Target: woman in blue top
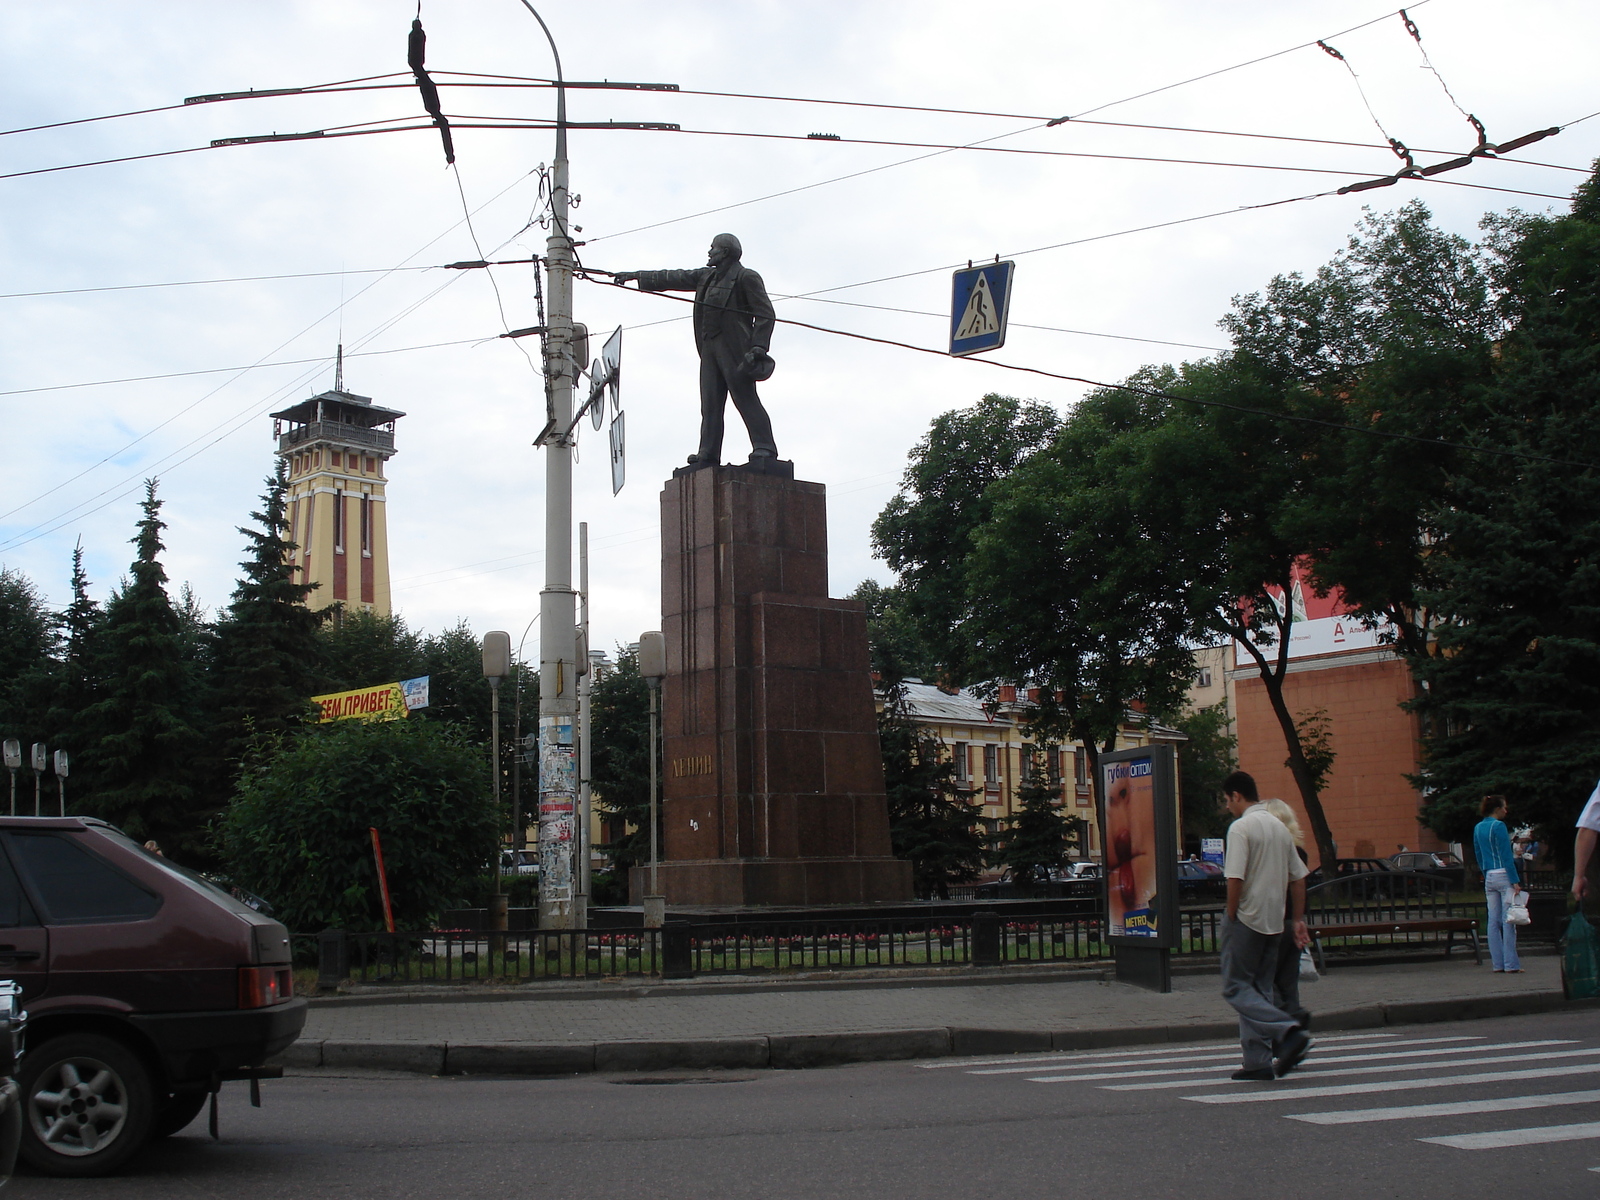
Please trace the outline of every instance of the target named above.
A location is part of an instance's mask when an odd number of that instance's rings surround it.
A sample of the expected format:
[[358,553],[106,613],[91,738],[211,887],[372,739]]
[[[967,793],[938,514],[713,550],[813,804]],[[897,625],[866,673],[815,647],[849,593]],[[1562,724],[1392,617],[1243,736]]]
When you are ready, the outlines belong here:
[[1488,938],[1493,969],[1497,972],[1520,973],[1521,969],[1516,946],[1516,927],[1505,923],[1505,911],[1514,895],[1521,891],[1520,877],[1505,821],[1507,805],[1504,795],[1484,796],[1480,809],[1482,818],[1474,830],[1473,839],[1474,856],[1483,875],[1488,908]]

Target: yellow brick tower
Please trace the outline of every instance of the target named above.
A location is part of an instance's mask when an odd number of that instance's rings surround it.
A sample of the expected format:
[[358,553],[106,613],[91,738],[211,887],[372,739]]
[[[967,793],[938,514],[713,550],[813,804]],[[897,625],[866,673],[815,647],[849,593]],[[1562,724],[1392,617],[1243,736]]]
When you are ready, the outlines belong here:
[[288,511],[290,538],[298,547],[293,556],[302,581],[319,585],[306,601],[313,610],[335,604],[388,616],[391,608],[385,493],[385,462],[395,454],[394,423],[406,414],[374,405],[371,400],[343,389],[342,354],[334,388],[272,415],[278,455],[287,461],[290,481]]

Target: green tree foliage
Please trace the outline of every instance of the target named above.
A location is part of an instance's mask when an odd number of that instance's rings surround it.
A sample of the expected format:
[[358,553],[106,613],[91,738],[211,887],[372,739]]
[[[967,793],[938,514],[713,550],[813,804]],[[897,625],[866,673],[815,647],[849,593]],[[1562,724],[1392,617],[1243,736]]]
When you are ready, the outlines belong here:
[[167,575],[160,562],[162,521],[155,480],[147,481],[130,578],[108,603],[102,634],[103,697],[85,713],[82,727],[91,740],[82,752],[94,758],[97,788],[84,805],[139,840],[154,838],[169,852],[189,861],[204,856],[207,845],[206,823],[222,804],[221,795],[202,795],[195,785],[195,768],[202,741],[192,721],[199,685],[190,670],[192,639],[184,617],[172,604],[166,590]]
[[944,756],[939,742],[919,729],[909,711],[904,685],[892,684],[885,689],[885,702],[877,720],[884,765],[893,855],[912,864],[914,893],[921,898],[948,899],[950,885],[976,881],[983,865],[985,840],[979,825],[981,806],[970,801],[971,793],[956,786],[953,762]]
[[1186,735],[1188,740],[1177,747],[1184,835],[1194,837],[1219,837],[1224,835],[1228,820],[1221,807],[1221,786],[1224,778],[1237,767],[1237,738],[1231,733],[1227,701],[1222,700],[1213,705],[1166,718],[1166,722]]
[[990,393],[971,408],[936,417],[928,434],[912,451],[901,489],[873,523],[875,551],[901,576],[902,611],[945,673],[958,682],[976,678],[982,671],[969,659],[970,646],[959,632],[968,599],[964,589],[951,586],[951,568],[964,562],[971,550],[973,532],[986,521],[991,503],[985,494],[990,483],[1006,476],[1027,456],[1049,441],[1061,420],[1048,406]]
[[911,678],[935,683],[939,672],[936,660],[923,641],[914,620],[906,610],[907,593],[900,585],[884,586],[870,579],[859,584],[848,598],[861,602],[865,607],[872,669],[882,682],[895,683]]
[[279,458],[275,474],[267,479],[261,510],[251,514],[257,527],[238,529],[247,538],[247,555],[231,603],[216,628],[211,688],[216,719],[212,746],[225,765],[241,761],[254,737],[275,741],[310,718],[310,696],[317,691],[319,646],[317,634],[324,616],[305,607],[315,586],[299,582],[289,556],[295,546],[288,540],[286,464]]
[[[622,835],[599,847],[610,859],[610,869],[595,878],[595,903],[627,903],[628,869],[649,862],[649,689],[638,671],[637,655],[619,646],[616,664],[594,683],[591,695],[591,771],[593,802],[613,824],[622,826]],[[658,757],[658,775],[663,766]]]
[[1037,891],[1040,879],[1065,865],[1069,846],[1076,842],[1077,823],[1069,821],[1060,806],[1060,780],[1049,777],[1043,754],[1035,749],[1030,753],[1028,769],[1018,793],[1018,807],[995,842],[991,862],[1009,870],[1011,882],[1019,895],[1030,895]]
[[411,630],[399,614],[387,615],[361,610],[341,609],[320,632],[322,687],[327,692],[348,690],[417,677],[426,673],[426,660],[422,637]]
[[1416,702],[1426,730],[1426,762],[1418,781],[1430,792],[1426,820],[1442,836],[1465,839],[1483,793],[1506,793],[1519,817],[1536,824],[1559,850],[1570,848],[1574,816],[1600,773],[1600,537],[1600,278],[1600,189],[1593,175],[1576,193],[1570,216],[1518,216],[1491,225],[1507,333],[1499,344],[1492,380],[1482,392],[1483,427],[1474,440],[1480,445],[1516,451],[1531,457],[1470,456],[1439,509],[1439,538],[1430,557],[1432,585],[1423,598],[1434,614],[1436,643],[1410,659],[1425,689]]
[[271,902],[290,929],[311,932],[333,927],[355,930],[382,929],[383,915],[368,827],[379,828],[397,928],[428,929],[440,911],[468,898],[496,853],[502,828],[491,799],[488,765],[480,748],[443,723],[407,720],[374,723],[347,720],[304,729],[268,762],[248,768],[222,824],[224,855],[231,879]]
[[91,744],[84,726],[85,716],[103,696],[104,678],[99,659],[104,611],[90,596],[81,540],[74,548],[70,582],[73,599],[59,619],[61,645],[49,699],[47,720],[50,742],[72,755],[71,778],[74,795],[73,808],[79,808],[76,797],[93,793],[98,785],[96,756],[84,752]]
[[34,584],[18,572],[0,568],[0,729],[5,737],[15,737],[27,745],[46,736],[43,708],[38,704],[51,678],[58,638],[56,623]]

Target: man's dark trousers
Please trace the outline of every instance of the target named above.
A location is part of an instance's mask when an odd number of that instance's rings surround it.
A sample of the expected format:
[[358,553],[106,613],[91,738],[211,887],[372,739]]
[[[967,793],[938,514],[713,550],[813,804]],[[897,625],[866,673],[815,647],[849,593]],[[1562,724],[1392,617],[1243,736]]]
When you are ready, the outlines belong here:
[[1298,1026],[1295,1018],[1281,1009],[1275,1001],[1274,977],[1278,966],[1280,934],[1262,934],[1237,921],[1224,918],[1221,958],[1224,998],[1239,1014],[1240,1039],[1243,1050],[1243,1067],[1248,1070],[1271,1068],[1274,1049]]
[[701,356],[700,379],[702,422],[698,456],[706,461],[720,462],[724,431],[724,419],[726,400],[730,394],[749,432],[753,453],[775,456],[777,452],[769,416],[759,400],[754,381],[742,365],[742,353],[736,359],[727,339],[719,337],[705,342]]

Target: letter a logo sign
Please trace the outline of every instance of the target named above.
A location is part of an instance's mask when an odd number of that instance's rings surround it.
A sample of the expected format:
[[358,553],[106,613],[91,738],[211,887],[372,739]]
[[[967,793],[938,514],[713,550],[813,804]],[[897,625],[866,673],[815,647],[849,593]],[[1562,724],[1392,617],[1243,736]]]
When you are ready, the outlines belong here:
[[950,354],[960,356],[999,348],[1004,344],[1014,262],[1006,261],[954,272],[953,282]]

